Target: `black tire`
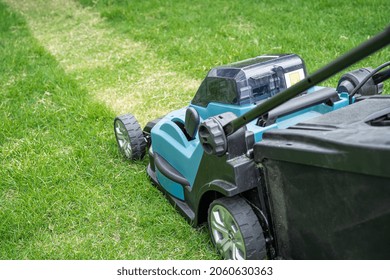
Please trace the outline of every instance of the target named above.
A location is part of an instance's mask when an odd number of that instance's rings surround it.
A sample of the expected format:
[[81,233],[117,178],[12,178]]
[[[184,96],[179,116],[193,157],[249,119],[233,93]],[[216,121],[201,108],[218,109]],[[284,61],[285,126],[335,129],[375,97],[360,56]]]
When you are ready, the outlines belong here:
[[114,130],[119,150],[126,159],[133,160],[143,159],[146,149],[146,142],[142,131],[138,122],[134,116],[130,114],[126,114],[115,118],[114,123]]
[[266,256],[266,244],[262,228],[256,215],[250,205],[241,197],[238,196],[234,197],[226,197],[214,200],[210,205],[208,213],[208,221],[211,238],[215,246],[224,259],[264,259]]

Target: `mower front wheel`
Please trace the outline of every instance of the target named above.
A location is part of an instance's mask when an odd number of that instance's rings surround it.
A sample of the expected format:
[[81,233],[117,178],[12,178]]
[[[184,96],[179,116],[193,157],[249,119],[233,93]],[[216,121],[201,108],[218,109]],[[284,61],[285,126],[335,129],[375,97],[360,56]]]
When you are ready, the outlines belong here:
[[241,197],[237,196],[235,197],[226,197],[217,199],[210,204],[208,215],[208,223],[212,240],[217,249],[224,259],[232,260],[255,259],[264,259],[266,255],[266,247],[265,240],[262,228],[256,215],[250,205]]
[[123,155],[126,159],[133,160],[142,159],[145,154],[146,148],[146,141],[140,126],[138,122],[134,116],[130,114],[126,114],[115,118],[114,123],[114,130],[119,150]]

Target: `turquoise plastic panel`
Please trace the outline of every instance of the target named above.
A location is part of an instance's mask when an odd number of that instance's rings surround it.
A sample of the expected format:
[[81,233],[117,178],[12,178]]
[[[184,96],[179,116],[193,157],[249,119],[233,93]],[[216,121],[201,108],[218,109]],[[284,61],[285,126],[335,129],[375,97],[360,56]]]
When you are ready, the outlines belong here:
[[[197,134],[195,135],[195,139],[189,141],[177,123],[185,123],[185,117],[187,107],[172,112],[168,114],[154,126],[151,133],[153,150],[156,152],[172,165],[177,171],[185,177],[190,184],[190,189],[193,186],[203,153]],[[247,129],[254,132],[255,142],[262,141],[262,136],[265,131],[272,129],[284,129],[301,122],[341,108],[347,106],[349,102],[347,94],[340,94],[340,101],[335,102],[333,106],[322,104],[316,105],[279,118],[278,118],[274,124],[266,127],[261,127],[256,125],[256,119],[247,125]],[[196,106],[191,104],[189,105],[196,109],[200,116],[200,122],[207,118],[229,111],[239,116],[256,106],[253,104],[242,106],[213,103],[209,103],[207,107]],[[167,190],[170,194],[180,199],[184,199],[184,193],[183,186],[168,179],[159,172],[156,173],[157,177],[162,187]],[[323,87],[314,87],[307,92],[310,94]]]
[[163,186],[165,190],[173,196],[179,199],[184,200],[184,192],[183,187],[179,184],[169,179],[160,173],[156,167],[156,175],[159,182],[161,186]]
[[[196,134],[195,139],[188,141],[182,130],[180,128],[175,122],[180,122],[184,123],[185,112],[186,108],[175,111],[169,114],[153,127],[151,136],[152,138],[153,151],[156,152],[172,165],[177,171],[185,177],[192,188],[201,159],[203,151]],[[168,192],[177,197],[180,193],[176,189],[182,188],[179,184],[175,183],[175,187],[172,187],[174,182],[166,178],[163,182],[159,180],[161,184]]]

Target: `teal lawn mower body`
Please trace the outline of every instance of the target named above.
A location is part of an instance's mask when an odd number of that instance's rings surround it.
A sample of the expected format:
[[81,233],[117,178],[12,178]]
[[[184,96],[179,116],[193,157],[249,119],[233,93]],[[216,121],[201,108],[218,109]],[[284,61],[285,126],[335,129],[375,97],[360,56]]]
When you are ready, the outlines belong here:
[[128,159],[142,158],[147,150],[149,157],[147,172],[152,181],[162,190],[173,205],[195,226],[208,222],[212,241],[224,259],[261,259],[265,258],[304,259],[373,259],[390,258],[390,171],[387,162],[390,157],[390,96],[382,95],[384,81],[390,76],[385,64],[376,69],[362,68],[343,75],[336,88],[319,87],[318,83],[389,43],[389,29],[308,77],[303,59],[294,54],[266,55],[212,69],[203,81],[189,106],[172,112],[147,124],[142,131],[132,114],[115,118],[114,126],[119,148]]

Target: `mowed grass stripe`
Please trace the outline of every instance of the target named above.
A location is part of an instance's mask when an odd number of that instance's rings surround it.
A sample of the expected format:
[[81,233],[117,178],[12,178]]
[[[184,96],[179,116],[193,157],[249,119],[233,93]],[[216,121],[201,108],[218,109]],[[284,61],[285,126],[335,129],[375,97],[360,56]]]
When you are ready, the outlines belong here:
[[166,201],[159,191],[152,187],[145,173],[146,162],[128,164],[119,157],[112,131],[113,110],[93,99],[84,85],[68,68],[65,72],[62,65],[32,35],[23,18],[0,2],[0,201],[0,259],[207,259],[216,257],[206,232],[193,229],[184,220]]
[[[357,1],[341,0],[337,1],[319,0],[275,0],[271,1],[201,0],[196,1],[186,0],[162,0],[134,1],[110,0],[76,0],[83,5],[92,7],[104,17],[110,25],[119,30],[138,42],[144,42],[153,48],[158,56],[165,58],[174,66],[176,71],[201,79],[205,76],[205,72],[214,66],[233,62],[263,54],[288,53],[296,53],[304,59],[310,73],[355,46],[381,30],[389,24],[390,12],[387,0]],[[375,66],[388,59],[389,51],[382,51],[355,66],[360,67]],[[333,87],[337,85],[338,76],[326,84]]]
[[146,44],[133,41],[124,34],[117,32],[106,24],[98,13],[89,8],[83,8],[80,4],[73,1],[61,0],[46,1],[42,0],[29,0],[23,1],[5,0],[15,9],[21,12],[27,20],[33,34],[39,41],[59,62],[66,72],[76,79],[80,85],[87,89],[92,95],[109,106],[118,114],[129,112],[133,113],[142,125],[152,119],[162,116],[173,108],[178,108],[187,104],[193,95],[200,81],[172,71],[168,62],[156,56],[153,50]]

